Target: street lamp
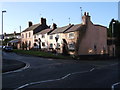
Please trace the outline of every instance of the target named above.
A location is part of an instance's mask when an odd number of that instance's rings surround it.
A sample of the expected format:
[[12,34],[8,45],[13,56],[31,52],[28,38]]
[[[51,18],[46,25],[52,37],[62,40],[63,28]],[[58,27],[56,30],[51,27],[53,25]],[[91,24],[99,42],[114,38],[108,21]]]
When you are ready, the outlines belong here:
[[4,39],[3,30],[3,13],[7,12],[5,11],[6,10],[2,11],[2,49],[3,47],[3,37]]
[[113,45],[115,44],[113,44],[114,36],[114,26],[115,22],[113,20],[112,25],[112,55],[115,56],[115,50]]

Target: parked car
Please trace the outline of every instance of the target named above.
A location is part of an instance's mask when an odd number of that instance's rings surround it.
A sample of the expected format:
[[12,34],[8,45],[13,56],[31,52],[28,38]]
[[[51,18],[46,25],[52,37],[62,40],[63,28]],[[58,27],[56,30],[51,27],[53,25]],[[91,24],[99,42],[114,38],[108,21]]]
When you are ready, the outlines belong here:
[[4,46],[3,49],[5,51],[13,51],[13,50],[12,46]]

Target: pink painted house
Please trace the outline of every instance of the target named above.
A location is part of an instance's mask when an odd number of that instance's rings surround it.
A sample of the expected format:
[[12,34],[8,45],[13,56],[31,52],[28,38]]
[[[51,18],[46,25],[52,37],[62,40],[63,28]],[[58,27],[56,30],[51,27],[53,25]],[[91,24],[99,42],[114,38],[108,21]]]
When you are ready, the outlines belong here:
[[[59,53],[63,53],[63,54],[67,51],[68,54],[77,55],[91,55],[102,54],[106,54],[108,53],[107,46],[107,27],[101,25],[97,25],[92,23],[91,18],[88,12],[87,14],[85,11],[84,16],[82,16],[82,22],[81,24],[73,25],[75,24],[69,25],[68,25],[69,27],[65,29],[63,28],[66,27],[66,26],[58,28],[53,31],[48,35],[52,36],[59,35],[59,41],[58,39],[59,43],[58,41],[60,48]],[[53,42],[49,40],[48,40],[48,42]],[[57,46],[56,44],[55,46]]]

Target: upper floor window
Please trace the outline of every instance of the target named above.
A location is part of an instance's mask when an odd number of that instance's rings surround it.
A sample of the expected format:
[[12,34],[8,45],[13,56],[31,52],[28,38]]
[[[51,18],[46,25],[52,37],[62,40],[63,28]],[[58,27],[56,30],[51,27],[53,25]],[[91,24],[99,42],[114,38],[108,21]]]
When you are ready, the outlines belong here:
[[26,34],[26,39],[27,37],[27,32]]
[[70,35],[69,36],[68,35],[69,39],[73,39],[74,37],[74,33],[73,32],[68,34]]
[[31,37],[31,33],[29,31],[29,37]]
[[50,39],[53,39],[53,36],[51,34]]
[[34,38],[36,38],[36,35],[34,35]]
[[57,38],[59,38],[59,35],[56,35]]
[[41,37],[44,38],[45,38],[45,35],[43,33]]

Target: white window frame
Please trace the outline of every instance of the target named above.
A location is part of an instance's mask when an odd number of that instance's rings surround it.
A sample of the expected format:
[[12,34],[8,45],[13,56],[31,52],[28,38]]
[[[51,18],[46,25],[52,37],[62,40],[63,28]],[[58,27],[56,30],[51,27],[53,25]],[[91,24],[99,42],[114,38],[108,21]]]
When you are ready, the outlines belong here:
[[[68,44],[68,49],[71,50],[75,50],[75,44],[76,43],[72,42]],[[73,45],[71,48],[70,45]]]
[[[68,34],[68,38],[70,39],[74,39],[75,35],[74,36],[74,32],[72,32]],[[71,37],[70,34],[73,34]]]

